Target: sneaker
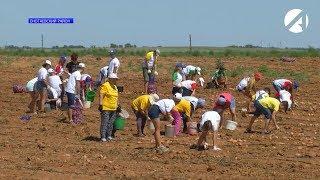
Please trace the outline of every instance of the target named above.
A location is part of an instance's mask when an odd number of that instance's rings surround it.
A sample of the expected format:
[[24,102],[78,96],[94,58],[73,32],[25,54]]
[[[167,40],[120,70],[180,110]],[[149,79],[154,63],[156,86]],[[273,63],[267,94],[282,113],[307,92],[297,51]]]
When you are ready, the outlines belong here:
[[156,152],[161,154],[169,151],[169,148],[166,147],[162,145],[158,147],[156,147]]
[[108,139],[106,140],[110,141],[114,140],[114,138],[110,136],[106,138]]
[[101,138],[101,142],[106,142],[108,140],[105,138]]

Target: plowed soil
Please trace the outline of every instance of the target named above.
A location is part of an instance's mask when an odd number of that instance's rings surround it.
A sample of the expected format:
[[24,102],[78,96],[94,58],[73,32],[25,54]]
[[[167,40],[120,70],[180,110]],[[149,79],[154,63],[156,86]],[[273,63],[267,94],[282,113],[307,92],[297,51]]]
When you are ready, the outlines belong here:
[[[18,118],[25,113],[30,99],[28,94],[13,94],[11,88],[12,84],[24,84],[34,77],[44,59],[37,57],[8,57],[0,56],[0,70],[1,74],[0,85],[1,89],[0,98],[0,179],[14,178],[33,179],[51,178],[56,179],[74,178],[78,179],[117,178],[150,179],[178,179],[255,178],[271,179],[278,178],[284,179],[307,178],[316,179],[320,177],[320,144],[319,99],[319,58],[301,58],[292,63],[285,63],[273,58],[228,58],[224,59],[227,69],[231,69],[239,65],[256,68],[263,64],[278,70],[292,70],[304,72],[309,76],[309,80],[301,83],[301,87],[296,94],[297,107],[287,114],[281,113],[277,116],[280,130],[276,130],[272,126],[272,133],[268,135],[263,135],[259,133],[263,124],[262,118],[253,125],[257,133],[249,134],[243,133],[251,117],[242,118],[239,111],[237,115],[238,128],[234,131],[223,129],[219,132],[220,137],[219,142],[222,151],[216,152],[212,150],[200,151],[192,150],[188,147],[197,141],[197,136],[182,135],[176,138],[167,138],[163,136],[163,141],[172,151],[162,155],[155,153],[152,132],[146,127],[147,137],[143,138],[135,137],[136,129],[135,120],[129,104],[133,99],[142,94],[143,89],[142,76],[140,70],[140,60],[136,57],[119,57],[121,63],[119,84],[124,85],[124,92],[120,94],[120,104],[129,111],[131,116],[127,121],[125,130],[116,132],[116,141],[105,143],[99,142],[99,134],[100,118],[96,100],[90,109],[85,110],[85,123],[75,126],[68,123],[66,119],[66,112],[57,110],[41,115],[34,115],[30,121],[25,123]],[[217,94],[223,91],[229,91],[235,96],[238,110],[245,106],[245,97],[233,90],[236,84],[242,77],[229,78],[228,90],[200,89],[196,96],[205,98],[208,102],[206,108],[196,112],[193,121],[198,121],[203,112],[210,109]],[[169,98],[171,90],[170,71],[178,59],[172,57],[162,57],[159,61],[158,91],[161,98]],[[98,73],[99,69],[107,63],[107,58],[100,60],[90,56],[80,58],[89,67],[85,70],[95,78]],[[198,58],[180,58],[183,62],[200,66],[207,70],[215,68],[215,59]],[[257,85],[260,87],[271,86],[272,78],[266,77]],[[58,61],[57,57],[52,57],[54,64]],[[204,79],[209,79],[208,72]]]

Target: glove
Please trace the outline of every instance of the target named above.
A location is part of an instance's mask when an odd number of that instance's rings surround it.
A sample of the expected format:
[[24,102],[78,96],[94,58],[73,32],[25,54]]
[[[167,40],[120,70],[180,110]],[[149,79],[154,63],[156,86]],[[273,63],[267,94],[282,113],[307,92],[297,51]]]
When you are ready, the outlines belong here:
[[119,105],[116,110],[117,113],[120,113],[122,110],[120,105]]
[[150,70],[146,71],[149,73],[147,74],[151,74],[152,71]]
[[220,151],[221,149],[216,146],[214,146],[213,149],[215,151]]
[[157,77],[158,73],[156,70],[154,73]]
[[101,105],[99,105],[98,109],[101,113],[103,110],[103,106]]

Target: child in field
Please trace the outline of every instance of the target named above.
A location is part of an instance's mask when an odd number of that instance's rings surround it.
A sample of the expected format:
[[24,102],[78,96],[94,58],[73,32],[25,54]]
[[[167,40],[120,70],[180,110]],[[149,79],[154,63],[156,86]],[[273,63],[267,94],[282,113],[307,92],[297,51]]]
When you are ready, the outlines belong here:
[[299,85],[300,84],[296,81],[293,82],[287,79],[276,79],[278,80],[274,80],[272,84],[273,84],[273,86],[277,93],[278,93],[282,90],[284,90],[288,91],[291,95],[291,99],[294,104],[293,97],[293,90],[296,90],[297,92]]
[[150,107],[152,105],[157,101],[159,100],[159,96],[156,94],[153,94],[149,95],[144,95],[140,96],[134,100],[133,101],[131,105],[131,106],[136,117],[137,125],[137,136],[141,137],[145,136],[144,131],[144,129],[147,119],[149,119],[148,114],[148,110]]
[[247,133],[251,133],[252,131],[252,126],[254,122],[259,116],[263,114],[265,117],[265,124],[262,133],[266,134],[270,133],[269,129],[269,125],[270,121],[272,121],[277,129],[279,129],[279,126],[277,125],[276,118],[276,113],[281,109],[286,109],[286,103],[280,103],[280,101],[278,99],[270,97],[266,97],[259,100],[255,101],[254,105],[256,109],[253,113],[254,116],[252,117],[250,122],[246,130]]
[[195,94],[195,92],[198,87],[198,85],[196,81],[190,80],[186,80],[181,82],[182,92],[182,96],[194,96]]
[[33,78],[32,80],[28,81],[26,85],[26,89],[30,96],[31,100],[28,107],[29,109],[30,110],[26,112],[28,113],[36,113],[36,109],[34,109],[36,106],[37,97],[36,95],[35,88],[34,86],[38,79],[38,77]]
[[182,72],[183,80],[195,80],[197,75],[201,75],[201,68],[199,67],[194,66],[190,65],[187,66],[182,69]]
[[72,108],[74,107],[76,99],[80,99],[80,93],[81,89],[80,87],[81,73],[84,72],[85,66],[85,64],[83,63],[79,63],[76,70],[71,74],[67,83],[66,88],[65,88],[68,101],[68,118],[70,122],[73,122],[72,117]]
[[284,104],[285,110],[284,108],[285,112],[286,112],[292,108],[292,97],[290,93],[291,92],[289,92],[285,90],[280,90],[278,94],[276,96],[280,101],[280,102]]
[[219,95],[217,101],[215,103],[213,110],[219,113],[219,114],[221,118],[220,125],[221,129],[224,124],[224,119],[223,115],[225,110],[228,109],[229,109],[230,113],[231,113],[232,121],[236,121],[236,116],[235,112],[236,102],[234,97],[229,93],[226,92]]
[[212,81],[207,84],[207,88],[214,88],[212,87],[218,88],[222,87],[226,88],[226,83],[227,79],[226,77],[224,65],[222,61],[220,60],[219,59],[216,63],[217,68],[215,72],[213,73],[212,77]]
[[[250,105],[251,108],[252,104],[254,106],[255,101],[257,101],[266,97],[269,97],[270,91],[271,93],[270,88],[266,87],[262,90],[256,91],[256,92],[252,97]],[[243,109],[242,112],[242,116],[245,117],[248,115],[246,114],[253,114],[253,112],[249,112],[247,109]]]
[[177,93],[181,93],[182,92],[181,83],[183,79],[182,74],[181,76],[182,68],[185,67],[182,63],[177,63],[175,67],[174,73],[172,75],[172,80],[173,84],[172,93],[173,95]]
[[262,77],[262,74],[260,73],[256,73],[250,77],[246,77],[240,81],[240,82],[236,87],[236,89],[240,92],[241,92],[248,98],[247,107],[248,110],[251,111],[251,107],[250,106],[252,97],[256,91],[256,82],[260,81]]
[[113,124],[116,118],[117,112],[119,112],[120,111],[118,103],[118,90],[116,85],[117,83],[118,78],[116,74],[110,74],[107,81],[101,85],[100,91],[99,104],[99,109],[100,113],[101,121],[100,131],[101,141],[104,142],[110,141],[114,139],[114,134],[116,130],[115,128],[114,130]]
[[171,115],[173,110],[174,111],[177,112],[174,108],[175,106],[175,102],[171,99],[164,99],[160,100],[154,104],[149,108],[148,115],[152,122],[153,122],[155,129],[154,136],[155,140],[156,148],[155,148],[158,153],[163,153],[169,151],[169,148],[165,147],[161,142],[160,129],[160,116],[161,114],[165,116],[165,119],[170,120],[172,119]]
[[[182,99],[182,94],[178,93],[177,92],[174,96],[173,100],[174,100],[176,104],[175,109],[177,109],[179,113],[182,118],[183,124],[183,132],[185,133],[187,132],[187,128],[189,125],[190,120],[191,122],[191,116],[194,112],[194,109],[193,104],[188,101],[184,99]],[[176,134],[177,136],[180,132],[180,126],[181,126],[180,122],[177,123],[173,125],[175,125]]]
[[220,116],[216,111],[208,111],[203,114],[199,123],[199,127],[200,131],[202,131],[198,140],[197,144],[192,146],[191,148],[196,148],[199,150],[201,150],[203,146],[204,149],[208,149],[207,136],[209,135],[210,131],[213,131],[213,150],[217,151],[221,150],[217,145],[217,139],[219,127],[221,123],[220,122],[221,117]]
[[[37,99],[39,95],[40,97],[40,101],[39,105],[41,113],[42,112],[44,112],[44,105],[46,100],[48,84],[48,69],[51,68],[51,62],[50,60],[46,60],[43,64],[41,69],[38,72],[37,76],[38,80],[36,82],[34,86],[35,86],[35,89],[36,95],[33,97]],[[31,113],[35,113],[36,104],[34,102],[32,109],[33,112]]]

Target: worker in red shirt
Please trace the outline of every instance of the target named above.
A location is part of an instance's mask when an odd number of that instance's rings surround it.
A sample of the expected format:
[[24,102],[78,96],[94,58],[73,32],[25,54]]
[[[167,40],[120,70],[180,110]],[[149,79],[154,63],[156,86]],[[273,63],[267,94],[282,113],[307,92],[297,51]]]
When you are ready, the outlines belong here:
[[214,106],[213,110],[217,112],[218,112],[221,117],[220,125],[220,129],[224,124],[224,119],[223,115],[225,110],[228,109],[229,109],[232,117],[232,121],[235,121],[236,117],[235,110],[236,105],[235,98],[229,93],[225,92],[223,93],[218,95],[218,98],[214,105]]

